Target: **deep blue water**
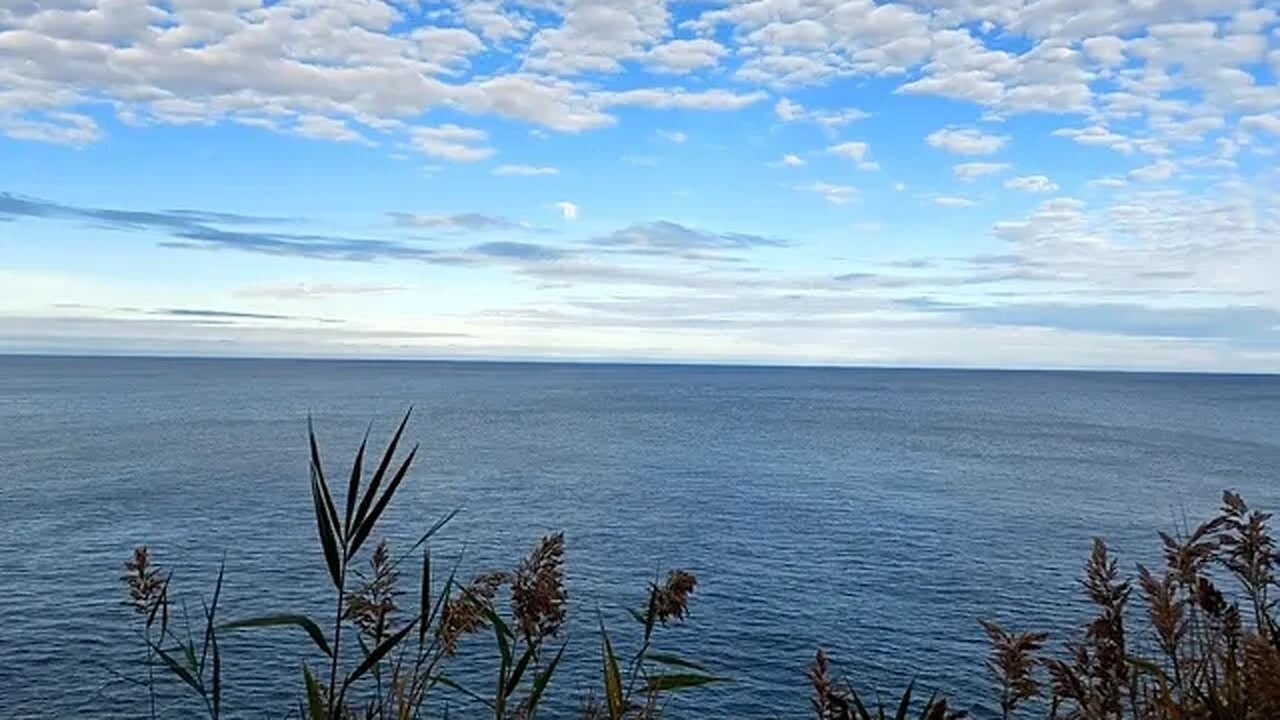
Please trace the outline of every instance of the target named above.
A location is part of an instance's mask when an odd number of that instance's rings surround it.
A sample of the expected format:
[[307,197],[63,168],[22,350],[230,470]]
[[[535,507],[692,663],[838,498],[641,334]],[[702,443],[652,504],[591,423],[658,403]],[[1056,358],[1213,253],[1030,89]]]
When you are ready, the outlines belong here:
[[[134,671],[139,650],[117,577],[132,545],[146,542],[175,573],[173,586],[193,599],[210,589],[218,561],[226,552],[228,616],[292,608],[323,613],[325,573],[315,538],[305,464],[305,416],[312,411],[332,469],[348,461],[370,419],[380,441],[410,403],[419,409],[407,433],[425,452],[387,518],[392,536],[403,539],[454,507],[462,512],[432,548],[441,557],[463,553],[462,572],[512,564],[544,531],[566,531],[572,618],[567,669],[555,682],[562,716],[597,679],[598,645],[593,629],[599,607],[623,646],[632,630],[618,608],[643,602],[645,583],[667,567],[689,567],[700,577],[689,624],[662,634],[661,644],[704,660],[735,682],[673,702],[669,717],[803,717],[807,710],[804,671],[818,645],[827,648],[860,686],[894,692],[918,673],[922,685],[958,696],[982,715],[989,703],[980,665],[986,649],[976,619],[990,616],[1017,627],[1062,630],[1080,614],[1075,581],[1093,535],[1104,535],[1122,554],[1123,568],[1153,557],[1155,532],[1211,513],[1223,487],[1239,488],[1255,505],[1280,510],[1280,378],[1195,375],[448,363],[32,358],[0,357],[0,715],[6,717],[142,717],[139,693],[113,674]],[[286,632],[227,639],[230,717],[280,717],[297,696],[301,642]],[[455,696],[453,717],[477,715]]]

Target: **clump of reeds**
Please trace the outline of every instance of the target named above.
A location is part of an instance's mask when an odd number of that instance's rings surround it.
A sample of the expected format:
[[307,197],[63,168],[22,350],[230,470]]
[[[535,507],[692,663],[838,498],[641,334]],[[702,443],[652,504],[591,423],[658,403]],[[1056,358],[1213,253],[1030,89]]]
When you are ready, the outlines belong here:
[[[221,715],[223,687],[219,638],[224,633],[256,628],[296,628],[306,633],[318,654],[303,661],[298,714],[311,720],[344,720],[348,718],[423,718],[433,692],[457,692],[484,707],[496,719],[534,719],[565,651],[565,642],[552,647],[567,619],[564,534],[547,534],[512,570],[481,572],[467,582],[457,581],[455,568],[439,586],[427,543],[457,512],[448,513],[425,530],[406,550],[396,556],[385,539],[365,551],[391,500],[409,473],[417,448],[396,459],[409,418],[407,413],[372,471],[366,478],[367,433],[352,463],[340,513],[314,432],[309,432],[310,491],[321,557],[333,591],[333,617],[328,623],[292,611],[219,623],[215,621],[222,582],[221,570],[211,602],[206,603],[203,641],[197,646],[189,629],[184,638],[169,626],[169,580],[154,563],[146,546],[139,547],[125,567],[129,604],[145,619],[149,697],[154,718],[154,668],[165,669],[200,699],[213,720]],[[636,716],[634,698],[642,697],[654,718],[660,694],[719,680],[691,662],[652,651],[651,638],[655,624],[684,619],[696,581],[691,573],[673,570],[664,583],[651,586],[647,613],[637,614],[645,624],[643,646],[629,667],[629,682],[624,694],[617,673],[606,672],[602,682],[613,720]],[[493,690],[478,693],[467,680],[449,675],[449,663],[468,636],[492,632],[495,652],[494,677],[482,685]],[[422,549],[416,594],[402,588],[405,563]],[[687,672],[665,674],[653,670],[652,663],[680,664]],[[605,668],[618,669],[612,654]]]
[[[566,621],[565,538],[559,533],[544,536],[512,570],[483,572],[462,583],[453,571],[439,584],[427,543],[457,512],[447,513],[398,556],[384,540],[365,548],[416,456],[416,447],[397,461],[407,414],[366,480],[367,434],[352,464],[340,513],[313,433],[309,434],[310,489],[321,557],[332,587],[333,619],[324,623],[299,612],[217,622],[223,575],[221,568],[210,599],[201,601],[203,629],[194,633],[185,608],[171,596],[170,580],[143,545],[124,566],[128,603],[142,623],[150,714],[155,718],[155,669],[169,674],[198,699],[213,720],[220,718],[224,691],[220,636],[249,628],[295,628],[306,632],[316,653],[303,661],[299,714],[309,720],[424,718],[430,697],[442,690],[469,698],[497,720],[535,718],[568,644],[560,635]],[[1164,569],[1136,568],[1140,607],[1134,610],[1134,585],[1101,539],[1095,540],[1081,584],[1094,616],[1057,654],[1048,654],[1046,633],[1012,632],[991,621],[981,622],[992,647],[985,668],[993,680],[1002,719],[1042,716],[1050,720],[1280,720],[1280,623],[1275,596],[1280,555],[1268,526],[1270,515],[1251,509],[1238,494],[1226,492],[1218,515],[1185,533],[1162,536]],[[583,720],[653,720],[662,714],[669,693],[725,681],[702,663],[657,644],[659,629],[685,620],[698,580],[687,570],[673,570],[650,586],[642,609],[629,611],[638,626],[631,654],[619,654],[601,616],[599,624],[601,667],[599,691],[582,699]],[[921,703],[912,680],[895,704],[866,704],[851,683],[838,679],[826,654],[819,649],[808,671],[812,714],[820,720],[954,720],[967,715],[936,695]],[[480,685],[449,673],[450,662],[463,642],[484,632],[493,636],[493,675]],[[402,588],[408,562],[422,553],[416,588]],[[175,606],[181,608],[182,633],[172,620]]]
[[[1269,515],[1251,510],[1239,495],[1226,491],[1219,515],[1180,536],[1161,534],[1166,566],[1160,572],[1137,566],[1143,609],[1136,613],[1131,607],[1132,582],[1122,575],[1103,540],[1096,539],[1081,583],[1096,612],[1079,636],[1068,641],[1064,657],[1040,657],[1045,634],[1013,636],[987,624],[993,647],[989,665],[1001,682],[1001,706],[1007,718],[1025,701],[1039,697],[1047,707],[1047,717],[1070,720],[1276,720],[1280,715],[1280,635],[1277,631],[1276,604],[1269,598],[1276,584],[1274,569],[1280,559],[1267,526]],[[1041,670],[1048,676],[1048,692],[1036,677]],[[1226,592],[1220,584],[1225,578],[1235,582]],[[1146,647],[1155,647],[1155,654],[1143,654]]]

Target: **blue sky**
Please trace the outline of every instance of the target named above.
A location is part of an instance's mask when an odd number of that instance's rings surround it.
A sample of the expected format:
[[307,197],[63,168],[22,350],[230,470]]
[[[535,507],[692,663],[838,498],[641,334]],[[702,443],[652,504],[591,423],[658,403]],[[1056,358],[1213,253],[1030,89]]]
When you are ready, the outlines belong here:
[[39,0],[0,8],[0,313],[0,351],[45,352],[566,359],[1280,371],[1280,84],[1280,16],[1270,3],[1253,0],[946,0],[546,1],[218,0]]

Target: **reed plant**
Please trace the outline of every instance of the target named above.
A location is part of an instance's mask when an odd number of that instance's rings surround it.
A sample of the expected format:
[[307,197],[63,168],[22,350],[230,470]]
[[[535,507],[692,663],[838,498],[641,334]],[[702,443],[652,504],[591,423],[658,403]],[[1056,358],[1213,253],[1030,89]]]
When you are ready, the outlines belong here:
[[[431,700],[442,694],[468,698],[480,714],[499,720],[536,719],[565,655],[568,600],[564,576],[565,538],[560,532],[543,536],[514,568],[458,579],[456,565],[444,574],[436,569],[428,543],[458,512],[445,513],[397,555],[385,539],[372,542],[379,523],[417,456],[416,447],[401,456],[400,447],[411,414],[407,413],[370,472],[366,472],[367,433],[351,465],[340,507],[308,421],[309,487],[317,534],[318,555],[331,586],[332,615],[322,621],[303,613],[289,612],[224,621],[219,615],[225,560],[207,600],[202,597],[196,629],[146,546],[138,547],[125,565],[125,582],[145,653],[146,712],[157,717],[156,686],[167,675],[213,720],[221,718],[225,692],[221,641],[228,633],[270,629],[301,631],[317,652],[303,661],[295,713],[304,720],[405,720],[440,716]],[[1057,720],[1280,720],[1280,619],[1277,614],[1277,548],[1269,529],[1270,515],[1251,508],[1237,493],[1225,492],[1218,514],[1196,527],[1160,536],[1164,568],[1136,567],[1136,578],[1125,576],[1103,539],[1095,540],[1080,583],[1091,614],[1087,623],[1051,653],[1048,633],[1012,631],[988,619],[980,622],[990,646],[984,672],[991,678],[997,717]],[[598,623],[600,662],[597,689],[579,700],[582,720],[653,720],[665,714],[669,695],[727,681],[703,661],[658,643],[663,627],[685,620],[698,578],[678,568],[650,585],[640,608],[630,610],[635,635]],[[952,720],[971,716],[945,697],[917,695],[912,679],[895,702],[867,702],[820,648],[807,672],[811,692],[810,715],[820,720]],[[454,674],[459,647],[466,637],[491,636],[490,676],[481,684]],[[620,652],[614,639],[625,639],[630,652]]]

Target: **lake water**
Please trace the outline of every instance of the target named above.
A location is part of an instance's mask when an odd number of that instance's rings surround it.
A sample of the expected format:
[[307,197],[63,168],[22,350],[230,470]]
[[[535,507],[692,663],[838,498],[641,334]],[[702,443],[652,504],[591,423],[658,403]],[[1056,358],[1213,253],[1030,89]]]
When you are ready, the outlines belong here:
[[[380,443],[409,404],[418,409],[407,433],[424,451],[386,521],[395,544],[455,507],[462,511],[432,548],[441,557],[462,554],[462,572],[511,565],[543,532],[565,530],[572,618],[566,670],[553,684],[555,716],[567,715],[598,678],[597,607],[623,646],[634,633],[620,608],[642,603],[646,583],[668,567],[690,567],[700,578],[689,623],[661,634],[659,643],[705,661],[735,682],[673,701],[669,717],[802,717],[807,715],[805,669],[817,647],[825,646],[859,687],[896,692],[910,679],[956,696],[980,715],[991,706],[980,664],[986,650],[977,618],[1061,632],[1081,614],[1076,580],[1094,534],[1111,539],[1126,570],[1154,556],[1156,531],[1212,513],[1223,488],[1238,488],[1254,505],[1280,510],[1280,378],[1192,375],[590,365],[0,357],[0,714],[6,717],[143,717],[139,691],[115,676],[136,671],[140,651],[118,579],[130,548],[145,541],[174,573],[173,587],[193,600],[208,591],[225,552],[227,617],[294,608],[324,614],[325,567],[316,542],[306,474],[305,416],[312,411],[332,473],[340,475],[370,420]],[[297,698],[300,642],[286,631],[227,639],[228,717],[281,717]],[[454,697],[452,716],[476,717],[475,708]]]

